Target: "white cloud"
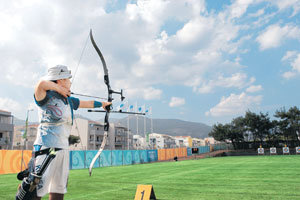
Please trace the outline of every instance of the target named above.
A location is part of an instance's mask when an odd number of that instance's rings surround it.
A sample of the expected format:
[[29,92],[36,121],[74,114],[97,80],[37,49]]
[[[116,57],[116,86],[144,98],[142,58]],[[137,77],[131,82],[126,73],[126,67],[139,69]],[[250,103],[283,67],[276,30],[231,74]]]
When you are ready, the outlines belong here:
[[263,7],[262,9],[260,9],[254,13],[251,13],[247,16],[252,17],[258,17],[264,14],[265,12]]
[[290,59],[294,59],[297,55],[297,51],[287,51],[283,58],[282,57],[281,61],[289,61]]
[[289,72],[284,72],[282,75],[283,78],[288,79],[294,78],[297,74],[296,72],[288,71]]
[[252,85],[246,89],[246,92],[252,93],[257,92],[262,90],[262,86],[260,85]]
[[181,106],[185,104],[185,99],[184,98],[176,97],[172,97],[170,102],[169,105],[171,107],[176,107]]
[[0,96],[0,109],[3,110],[10,112],[14,115],[17,113],[19,114],[19,113],[22,109],[22,108],[21,104],[16,101],[9,98],[1,98]]
[[218,104],[205,113],[207,117],[208,116],[218,117],[223,116],[229,116],[242,114],[247,110],[255,107],[261,104],[262,99],[262,95],[256,96],[250,96],[243,92],[240,95],[236,94],[232,94],[228,97],[222,97],[222,98]]
[[[255,77],[250,77],[243,69],[248,66],[242,66],[242,54],[247,52],[243,45],[251,42],[254,33],[245,29],[243,16],[247,16],[247,9],[261,0],[244,0],[232,1],[231,5],[223,7],[221,11],[207,12],[204,0],[185,0],[179,1],[161,0],[149,1],[143,0],[129,1],[124,9],[106,11],[108,1],[90,1],[86,2],[74,1],[41,1],[33,0],[29,1],[2,1],[5,8],[0,15],[0,21],[3,26],[0,36],[1,64],[0,82],[19,89],[26,87],[32,88],[39,78],[45,74],[46,68],[55,64],[65,64],[75,71],[82,49],[86,40],[87,46],[85,50],[76,76],[74,92],[105,96],[106,90],[103,80],[103,70],[98,57],[90,42],[87,38],[90,26],[93,28],[94,37],[104,56],[109,69],[110,81],[113,89],[124,88],[128,99],[142,98],[146,100],[160,99],[164,91],[157,88],[166,88],[161,86],[183,85],[192,88],[194,92],[208,93],[213,91],[217,88],[235,88],[242,89],[251,85],[255,81]],[[286,26],[280,21],[279,31],[284,31],[285,35],[280,35],[274,39],[279,44],[283,44],[284,38],[295,38],[299,36],[297,27],[290,24]],[[179,26],[168,35],[168,29],[164,25],[169,21],[177,21]],[[255,16],[264,17],[269,11],[264,13],[264,8],[260,8],[257,12],[253,11]],[[272,48],[272,41],[261,45],[265,48]],[[32,94],[26,91],[26,94],[32,98]],[[10,94],[4,89],[4,93]]]
[[144,91],[143,96],[145,100],[149,100],[160,99],[161,97],[162,91],[160,89],[156,89],[152,87],[148,87],[150,88],[145,88]]
[[295,59],[291,64],[291,65],[293,69],[294,70],[298,72],[299,74],[300,72],[300,52]]
[[298,0],[269,0],[269,1],[277,6],[280,10],[284,10],[290,8],[294,9],[293,10],[293,12],[292,16],[296,15],[300,10],[300,1]]
[[168,4],[168,2],[166,1],[156,0],[158,1],[146,1],[140,0],[135,4],[128,4],[126,10],[127,14],[129,15],[129,19],[134,20],[138,18],[140,18],[149,23],[153,24],[157,24],[157,20],[158,21],[162,18],[163,14],[163,12],[162,12]]
[[210,18],[202,17],[198,17],[194,19],[193,19],[184,25],[184,27],[177,32],[177,37],[178,41],[183,43],[186,44],[190,44],[200,39],[205,37],[206,38],[210,36],[207,34],[211,33],[212,30],[213,32],[214,23],[215,23],[214,19]]
[[284,61],[288,61],[290,65],[292,68],[291,70],[283,73],[282,76],[283,77],[286,79],[290,79],[294,77],[299,74],[300,74],[300,53],[298,53],[295,51],[288,51],[285,55],[281,60]]
[[260,45],[260,49],[263,50],[270,48],[274,48],[280,46],[284,40],[289,39],[296,39],[300,40],[300,30],[297,26],[287,25],[286,25],[282,27],[280,25],[276,24],[269,26],[266,30],[257,37],[256,40]]
[[230,6],[231,10],[230,8],[230,13],[232,18],[240,18],[247,10],[248,6],[254,2],[253,0],[237,0]]
[[208,93],[212,92],[214,88],[218,87],[229,88],[238,88],[240,89],[245,87],[249,85],[255,81],[255,79],[253,78],[249,80],[248,79],[247,75],[244,73],[234,73],[236,74],[231,74],[233,75],[229,77],[225,77],[221,75],[216,78],[216,79],[208,81],[207,83],[202,84],[202,85],[199,89],[198,87],[198,92],[203,93]]

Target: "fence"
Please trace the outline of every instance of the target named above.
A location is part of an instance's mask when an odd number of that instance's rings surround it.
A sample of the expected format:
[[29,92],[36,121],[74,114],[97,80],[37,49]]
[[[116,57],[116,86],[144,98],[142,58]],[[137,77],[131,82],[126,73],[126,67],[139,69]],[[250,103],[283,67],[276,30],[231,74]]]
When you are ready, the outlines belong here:
[[[104,150],[96,161],[93,167],[98,167],[115,166],[136,164],[167,160],[172,160],[175,156],[180,157],[192,156],[192,152],[191,148],[174,148],[172,149],[144,150]],[[22,150],[0,150],[0,174],[17,173],[24,169],[25,165],[21,167],[22,155]],[[98,150],[89,150],[85,151],[70,151],[70,160],[69,165],[70,169],[81,169],[88,168],[93,158],[96,154]],[[32,152],[26,149],[23,153],[23,160],[26,165],[29,161],[31,157]],[[211,150],[210,146],[200,146],[199,149],[198,154],[206,153]]]
[[[96,161],[94,165],[94,167],[103,167],[112,166],[127,165],[143,163],[158,161],[158,157],[157,150],[104,150]],[[79,169],[88,168],[97,151],[93,151],[89,150],[91,151],[70,151],[70,169]]]
[[183,157],[187,156],[187,148],[174,148],[170,149],[160,149],[156,150],[158,151],[158,160],[160,161],[173,159],[175,156],[179,157]]

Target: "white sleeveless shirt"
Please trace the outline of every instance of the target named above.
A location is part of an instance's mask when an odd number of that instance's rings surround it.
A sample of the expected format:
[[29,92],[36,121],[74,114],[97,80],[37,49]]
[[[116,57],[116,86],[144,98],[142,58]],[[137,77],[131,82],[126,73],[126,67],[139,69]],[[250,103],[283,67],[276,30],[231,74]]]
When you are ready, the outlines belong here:
[[52,147],[59,148],[68,149],[69,145],[68,139],[70,134],[73,122],[73,110],[77,110],[79,106],[79,99],[72,97],[66,98],[54,91],[47,91],[47,95],[43,100],[39,101],[34,100],[38,106],[39,120],[40,124],[38,128],[37,135],[34,145],[41,145],[45,147]]

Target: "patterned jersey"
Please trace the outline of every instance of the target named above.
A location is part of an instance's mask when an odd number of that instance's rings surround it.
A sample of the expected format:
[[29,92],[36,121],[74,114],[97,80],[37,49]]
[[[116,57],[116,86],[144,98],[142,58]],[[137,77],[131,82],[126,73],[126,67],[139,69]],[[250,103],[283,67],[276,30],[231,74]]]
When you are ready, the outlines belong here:
[[69,145],[68,139],[70,134],[73,122],[73,110],[77,110],[80,102],[78,98],[70,97],[66,98],[54,91],[47,91],[46,97],[40,101],[35,101],[38,106],[39,120],[40,124],[38,128],[37,135],[34,145],[41,145],[45,147],[54,147],[59,148],[68,149]]

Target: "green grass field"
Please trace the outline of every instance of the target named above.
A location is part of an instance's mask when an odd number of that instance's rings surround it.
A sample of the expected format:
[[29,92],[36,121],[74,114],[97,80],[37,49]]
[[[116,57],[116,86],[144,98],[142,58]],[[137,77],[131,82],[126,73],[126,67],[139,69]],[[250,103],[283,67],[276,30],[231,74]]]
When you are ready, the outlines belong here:
[[[134,199],[137,184],[149,184],[153,185],[156,197],[161,200],[171,200],[223,199],[285,199],[300,199],[300,156],[296,155],[292,156],[259,156],[237,157],[225,157],[211,158],[174,162],[164,162],[156,163],[114,167],[94,168],[92,177],[89,177],[87,169],[81,170],[71,170],[69,180],[68,192],[65,196],[65,199],[73,200],[94,199]],[[0,199],[14,199],[16,188],[19,182],[16,179],[16,174],[11,174],[7,175],[0,175]]]

